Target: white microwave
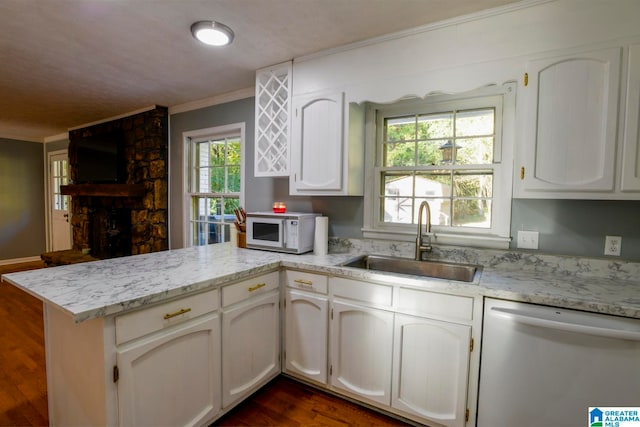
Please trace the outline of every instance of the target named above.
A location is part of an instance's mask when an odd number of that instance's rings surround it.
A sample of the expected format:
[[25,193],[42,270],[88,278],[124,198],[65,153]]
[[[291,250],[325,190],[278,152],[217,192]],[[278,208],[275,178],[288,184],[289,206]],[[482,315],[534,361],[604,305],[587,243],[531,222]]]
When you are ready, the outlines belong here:
[[312,251],[314,247],[315,218],[322,215],[313,213],[302,213],[292,212],[282,213],[260,212],[247,213],[246,224],[246,244],[247,248],[259,249],[299,254]]

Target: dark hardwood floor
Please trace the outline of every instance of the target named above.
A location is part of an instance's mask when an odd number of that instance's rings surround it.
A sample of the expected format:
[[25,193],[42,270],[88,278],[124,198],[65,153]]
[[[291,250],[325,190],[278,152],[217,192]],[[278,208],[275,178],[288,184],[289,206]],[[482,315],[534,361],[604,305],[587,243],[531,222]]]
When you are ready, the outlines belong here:
[[[48,426],[47,399],[42,310],[42,305],[39,300],[3,281],[0,285],[0,426]],[[407,425],[400,421],[284,377],[280,376],[216,422],[214,426],[398,426]],[[43,267],[41,262],[7,266],[0,266],[0,274]]]
[[215,422],[212,426],[367,426],[404,426],[409,425],[401,421],[300,383],[284,376],[279,376],[223,417]]
[[[30,295],[3,281],[0,285],[0,426],[43,426],[48,425],[47,399],[42,308],[41,302]],[[0,274],[42,267],[43,263],[27,263],[22,265],[0,266]]]

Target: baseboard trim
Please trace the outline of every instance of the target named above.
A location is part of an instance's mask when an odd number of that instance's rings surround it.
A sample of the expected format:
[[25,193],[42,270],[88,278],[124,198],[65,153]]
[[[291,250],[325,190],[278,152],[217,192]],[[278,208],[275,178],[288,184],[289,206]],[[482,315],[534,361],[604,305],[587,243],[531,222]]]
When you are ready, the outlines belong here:
[[18,258],[0,260],[0,266],[3,265],[16,264],[30,262],[39,261],[41,260],[40,256],[34,256],[30,257]]

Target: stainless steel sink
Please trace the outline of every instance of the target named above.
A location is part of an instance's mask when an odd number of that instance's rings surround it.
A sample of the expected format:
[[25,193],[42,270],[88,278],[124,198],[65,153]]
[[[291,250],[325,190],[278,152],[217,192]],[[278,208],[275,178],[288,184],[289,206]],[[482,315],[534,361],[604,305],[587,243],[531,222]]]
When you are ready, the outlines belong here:
[[476,273],[483,267],[477,265],[463,264],[435,261],[417,261],[412,259],[392,257],[376,255],[365,255],[346,262],[341,266],[411,275],[437,278],[467,282],[473,282]]

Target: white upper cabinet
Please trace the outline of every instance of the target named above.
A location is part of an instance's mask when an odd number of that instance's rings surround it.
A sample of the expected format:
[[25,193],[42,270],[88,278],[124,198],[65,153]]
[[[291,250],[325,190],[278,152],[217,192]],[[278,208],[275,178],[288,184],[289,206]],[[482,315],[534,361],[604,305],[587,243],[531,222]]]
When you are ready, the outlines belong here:
[[626,192],[640,191],[640,78],[640,43],[629,47],[629,62],[627,80],[626,112],[623,139],[622,163],[621,182],[620,187],[621,191]]
[[345,109],[344,92],[319,95],[302,95],[293,98],[293,129],[291,151],[290,195],[363,195],[364,119],[364,109],[354,104]]
[[290,119],[292,62],[284,63],[256,71],[255,106],[255,125],[254,176],[259,177],[266,177],[289,176]]
[[565,198],[570,193],[612,193],[615,187],[616,137],[617,133],[620,78],[621,48],[616,47],[591,52],[536,60],[528,63],[524,89],[525,103],[523,124],[524,128],[518,167],[524,198],[529,191],[545,193],[545,197]]

